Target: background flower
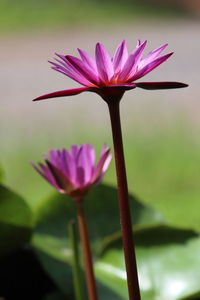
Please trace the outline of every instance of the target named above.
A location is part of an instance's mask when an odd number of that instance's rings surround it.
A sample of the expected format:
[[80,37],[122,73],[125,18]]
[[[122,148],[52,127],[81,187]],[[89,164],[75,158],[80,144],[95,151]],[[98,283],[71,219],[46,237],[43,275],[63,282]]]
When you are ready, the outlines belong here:
[[87,144],[78,146],[76,145],[71,146],[70,150],[68,152],[66,149],[60,150],[50,150],[49,155],[44,157],[46,164],[39,163],[38,165],[32,164],[34,168],[38,171],[41,176],[45,179],[52,185],[61,193],[65,193],[73,198],[79,198],[84,196],[89,190],[92,186],[99,183],[103,177],[109,165],[111,158],[110,149],[105,145],[103,146],[99,161],[95,166],[95,151],[93,145]]

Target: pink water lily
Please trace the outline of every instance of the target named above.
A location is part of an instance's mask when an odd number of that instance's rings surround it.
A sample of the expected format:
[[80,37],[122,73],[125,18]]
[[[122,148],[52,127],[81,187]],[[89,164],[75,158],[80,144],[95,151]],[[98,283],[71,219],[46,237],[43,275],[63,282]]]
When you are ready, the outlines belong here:
[[167,47],[167,43],[150,52],[143,58],[143,53],[147,43],[147,41],[141,43],[139,40],[135,49],[129,55],[125,40],[123,40],[117,48],[113,57],[111,58],[104,46],[98,42],[96,45],[96,59],[94,59],[83,50],[79,49],[80,58],[68,55],[64,55],[56,54],[55,62],[50,62],[53,69],[71,78],[82,85],[83,87],[58,91],[35,98],[34,101],[50,98],[76,95],[86,91],[97,92],[105,101],[118,97],[120,100],[126,90],[130,90],[137,87],[150,90],[157,89],[166,89],[186,87],[188,85],[180,82],[172,82],[168,81],[162,82],[136,82],[136,81],[150,72],[169,58],[173,53],[173,52],[162,55],[159,54]]
[[95,151],[93,146],[88,144],[78,146],[74,144],[68,152],[66,149],[60,150],[50,150],[49,155],[44,157],[46,164],[39,163],[38,165],[32,163],[33,167],[38,171],[40,175],[59,191],[61,193],[66,194],[74,198],[82,198],[89,190],[93,185],[100,183],[109,165],[111,158],[110,149],[105,145],[103,146],[99,161],[95,166]]

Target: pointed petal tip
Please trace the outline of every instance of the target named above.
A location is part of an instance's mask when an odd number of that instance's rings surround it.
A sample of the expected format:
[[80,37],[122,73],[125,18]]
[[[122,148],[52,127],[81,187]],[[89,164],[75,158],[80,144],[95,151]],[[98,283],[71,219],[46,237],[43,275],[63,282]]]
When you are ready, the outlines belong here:
[[99,42],[97,42],[96,45],[96,49],[99,49],[97,48],[101,47],[101,43]]
[[183,88],[188,87],[188,84],[187,84],[180,82],[139,82],[141,83],[136,83],[136,85],[137,87],[149,90],[155,90],[164,89],[168,89]]
[[37,101],[45,99],[60,97],[68,96],[72,96],[77,95],[85,91],[88,91],[92,89],[89,87],[82,87],[80,88],[70,89],[66,90],[58,91],[48,94],[43,95],[33,99],[32,101]]
[[30,161],[28,162],[32,165],[31,166],[35,168],[36,164],[32,161]]
[[82,53],[82,49],[78,48],[77,47],[77,51],[79,52],[80,55]]
[[174,52],[169,52],[171,53],[169,53],[165,55],[169,57],[174,54]]
[[190,86],[189,85],[189,84],[178,82],[180,83],[176,83],[180,85],[177,87],[182,88]]
[[139,38],[137,41],[137,46],[140,46],[141,44],[141,40]]
[[33,102],[41,100],[40,98],[42,97],[38,97],[31,100],[33,101]]
[[140,41],[140,44],[137,46],[141,47],[145,47],[147,44],[147,40],[146,40],[143,42]]

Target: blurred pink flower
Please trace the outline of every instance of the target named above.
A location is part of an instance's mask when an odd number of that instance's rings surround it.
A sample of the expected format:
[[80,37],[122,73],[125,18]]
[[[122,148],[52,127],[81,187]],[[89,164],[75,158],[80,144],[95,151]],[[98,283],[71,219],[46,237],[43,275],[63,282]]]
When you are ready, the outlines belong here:
[[82,198],[89,190],[93,185],[100,183],[109,165],[111,158],[110,149],[105,145],[103,146],[99,162],[95,166],[95,151],[93,146],[88,144],[77,146],[74,144],[68,152],[66,149],[60,150],[50,150],[49,155],[44,157],[46,164],[39,163],[38,166],[32,163],[33,167],[37,170],[39,174],[53,186],[61,193],[66,194],[70,196],[75,199]]
[[84,86],[84,87],[59,91],[43,95],[34,99],[34,101],[49,98],[68,96],[76,95],[86,91],[97,92],[104,100],[108,101],[115,98],[121,99],[125,91],[133,89],[137,87],[153,90],[154,89],[165,89],[186,87],[187,84],[176,82],[136,82],[136,81],[150,72],[169,58],[173,53],[173,52],[160,56],[160,53],[166,48],[167,44],[165,44],[150,52],[149,52],[145,58],[142,57],[147,41],[142,43],[138,41],[137,46],[129,56],[125,40],[123,40],[115,51],[113,58],[111,58],[104,46],[98,42],[96,45],[96,58],[95,60],[91,57],[84,50],[78,49],[81,59],[69,55],[63,56],[65,55],[56,54],[55,62],[50,62],[52,65],[52,69],[62,73]]

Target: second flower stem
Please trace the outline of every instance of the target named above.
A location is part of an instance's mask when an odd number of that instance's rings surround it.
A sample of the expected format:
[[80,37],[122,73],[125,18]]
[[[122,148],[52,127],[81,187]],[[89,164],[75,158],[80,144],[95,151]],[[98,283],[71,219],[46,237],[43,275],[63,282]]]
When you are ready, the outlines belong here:
[[118,189],[119,204],[120,212],[120,218],[122,234],[123,245],[124,249],[125,261],[127,276],[128,287],[129,297],[130,300],[141,300],[139,286],[137,270],[135,251],[133,235],[131,217],[129,200],[127,180],[126,173],[125,161],[124,156],[123,143],[120,116],[120,101],[116,100],[118,101],[113,101],[108,104],[111,122],[113,139],[115,159],[117,177]]
[[84,263],[85,268],[86,280],[88,294],[89,300],[98,300],[97,290],[96,285],[93,268],[92,256],[89,241],[89,239],[87,227],[85,215],[83,205],[83,199],[79,199],[81,200],[76,200],[77,213],[79,228],[81,242],[82,246]]
[[70,220],[69,224],[68,225],[68,229],[71,245],[73,254],[72,261],[72,266],[73,282],[74,286],[75,298],[77,300],[84,300],[84,294],[82,280],[80,263],[80,259],[78,245],[78,238],[77,233],[76,224],[74,220]]

